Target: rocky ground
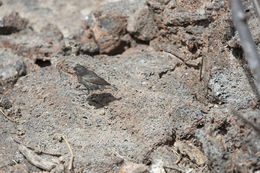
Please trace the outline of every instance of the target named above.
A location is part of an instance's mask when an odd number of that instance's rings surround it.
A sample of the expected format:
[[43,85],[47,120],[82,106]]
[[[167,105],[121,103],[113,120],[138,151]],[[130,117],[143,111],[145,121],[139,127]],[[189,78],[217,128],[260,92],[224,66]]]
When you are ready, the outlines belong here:
[[[260,172],[260,134],[252,127],[260,124],[259,95],[256,90],[253,77],[242,51],[237,34],[233,26],[228,1],[162,0],[124,0],[120,1],[104,0],[94,1],[66,0],[60,1],[0,0],[0,106],[1,110],[0,123],[0,172],[111,172],[130,173],[149,172],[153,173],[184,172]],[[77,64],[81,64],[93,71],[118,88],[117,92],[113,90],[94,91],[87,95],[82,92],[73,68]],[[254,13],[252,4],[247,0],[244,5],[249,17],[249,25],[258,47],[260,42],[259,22]]]

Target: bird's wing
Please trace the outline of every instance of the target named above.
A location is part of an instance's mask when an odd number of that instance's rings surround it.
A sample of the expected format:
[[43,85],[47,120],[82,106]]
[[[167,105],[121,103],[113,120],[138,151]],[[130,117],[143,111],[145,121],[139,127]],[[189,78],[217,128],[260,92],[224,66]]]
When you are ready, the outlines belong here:
[[110,85],[109,83],[102,78],[100,77],[95,73],[91,71],[88,71],[88,74],[82,77],[85,78],[86,76],[86,80],[92,83],[99,85]]

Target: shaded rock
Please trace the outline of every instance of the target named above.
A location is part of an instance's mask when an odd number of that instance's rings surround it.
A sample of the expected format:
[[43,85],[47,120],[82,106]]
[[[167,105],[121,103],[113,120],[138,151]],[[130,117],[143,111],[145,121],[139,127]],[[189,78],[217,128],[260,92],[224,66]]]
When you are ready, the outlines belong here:
[[[63,37],[61,33],[57,27],[52,25],[47,24],[45,28],[43,28],[41,34],[29,29],[16,34],[20,34],[16,38],[11,35],[5,36],[1,38],[0,44],[0,48],[7,49],[11,51],[15,54],[24,57],[26,57],[35,62],[38,60],[42,60],[44,61],[49,60],[53,57],[51,56],[58,53],[61,49],[64,43],[63,42]],[[29,69],[34,68],[30,64]]]
[[10,15],[6,16],[4,16],[2,20],[0,22],[0,35],[8,35],[13,33],[18,32],[26,28],[28,23],[28,20],[25,19],[20,17],[19,13],[16,12],[12,12]]
[[173,120],[174,127],[177,135],[180,139],[187,138],[187,139],[194,135],[195,131],[196,130],[198,126],[203,126],[205,123],[205,119],[203,118],[203,114],[200,109],[196,108],[198,107],[193,106],[188,103],[183,103],[179,104],[174,107],[172,112]]
[[12,103],[11,102],[6,95],[0,94],[0,107],[5,108],[3,109],[8,109],[12,107]]

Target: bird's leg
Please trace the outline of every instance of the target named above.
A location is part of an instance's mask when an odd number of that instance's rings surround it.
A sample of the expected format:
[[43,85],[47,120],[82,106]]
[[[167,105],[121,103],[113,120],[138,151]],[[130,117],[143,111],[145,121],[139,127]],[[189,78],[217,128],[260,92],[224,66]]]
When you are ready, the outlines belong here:
[[[84,93],[78,94],[78,96],[85,95],[89,95],[90,91],[88,88],[76,88],[76,90],[81,91]],[[87,90],[87,92],[84,91]]]
[[79,95],[89,95],[90,94],[90,90],[86,88],[83,90],[87,90],[88,91],[81,94]]

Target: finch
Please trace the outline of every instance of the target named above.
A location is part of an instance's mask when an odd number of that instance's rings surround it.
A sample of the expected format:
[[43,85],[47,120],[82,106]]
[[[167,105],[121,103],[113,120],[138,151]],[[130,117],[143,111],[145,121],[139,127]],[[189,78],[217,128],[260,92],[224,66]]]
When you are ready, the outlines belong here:
[[100,90],[104,89],[109,88],[116,90],[118,89],[114,86],[113,86],[105,80],[97,75],[95,72],[89,70],[83,66],[78,64],[76,64],[76,65],[73,69],[76,73],[79,83],[83,84],[88,91],[88,94],[90,90]]

